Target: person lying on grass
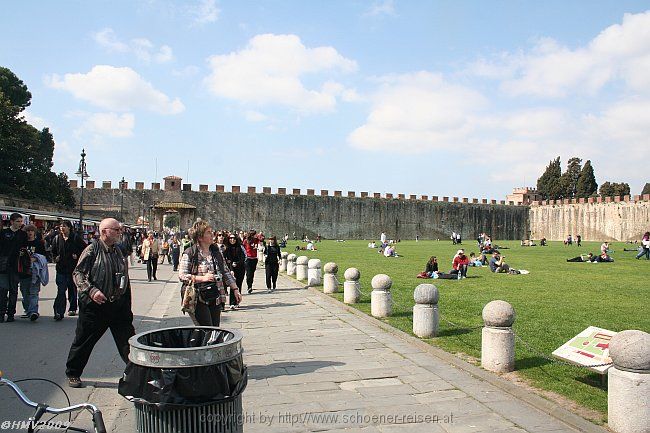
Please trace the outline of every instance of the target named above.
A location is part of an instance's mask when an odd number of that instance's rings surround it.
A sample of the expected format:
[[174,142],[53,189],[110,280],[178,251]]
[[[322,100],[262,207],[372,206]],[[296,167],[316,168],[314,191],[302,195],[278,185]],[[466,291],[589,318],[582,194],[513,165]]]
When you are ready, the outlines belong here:
[[596,258],[594,256],[591,252],[586,255],[583,254],[579,256],[569,259],[567,259],[567,262],[594,262]]

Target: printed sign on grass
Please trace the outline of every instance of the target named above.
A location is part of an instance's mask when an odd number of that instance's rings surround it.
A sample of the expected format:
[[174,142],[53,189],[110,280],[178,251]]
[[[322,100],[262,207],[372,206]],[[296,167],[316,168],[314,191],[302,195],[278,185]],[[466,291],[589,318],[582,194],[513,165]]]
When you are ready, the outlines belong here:
[[[599,364],[610,363],[611,359],[609,356],[609,343],[611,338],[618,333],[593,326],[590,326],[557,349],[551,354],[555,357],[580,366],[585,366]],[[592,367],[589,369],[600,374],[605,374],[610,366],[603,366],[599,367]]]

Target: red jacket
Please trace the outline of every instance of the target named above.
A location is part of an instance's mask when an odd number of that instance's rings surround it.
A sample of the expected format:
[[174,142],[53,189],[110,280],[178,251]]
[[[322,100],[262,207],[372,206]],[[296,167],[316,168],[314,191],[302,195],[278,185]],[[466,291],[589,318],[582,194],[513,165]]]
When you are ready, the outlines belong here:
[[463,265],[468,266],[469,264],[469,258],[466,256],[456,256],[453,261],[453,269],[458,271],[459,267],[459,266]]
[[259,244],[258,244],[257,240],[255,240],[251,243],[248,239],[243,240],[243,245],[245,249],[247,257],[253,259],[257,259],[257,249]]

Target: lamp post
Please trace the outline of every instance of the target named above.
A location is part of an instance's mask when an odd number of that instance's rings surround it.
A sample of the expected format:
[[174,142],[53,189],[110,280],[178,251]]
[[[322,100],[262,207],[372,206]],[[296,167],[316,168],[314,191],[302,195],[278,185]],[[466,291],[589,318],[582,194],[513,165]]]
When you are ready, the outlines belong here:
[[142,216],[141,225],[144,226],[145,218],[145,208],[144,204],[145,196],[145,191],[142,192],[141,204],[142,212]]
[[79,232],[83,234],[83,207],[84,185],[84,180],[89,177],[86,168],[86,163],[85,158],[86,156],[85,149],[82,149],[81,158],[77,172],[75,174],[80,177],[81,181],[81,188],[79,210]]
[[123,224],[124,222],[123,212],[124,196],[124,190],[125,180],[123,176],[120,183],[121,196],[120,211],[120,219]]

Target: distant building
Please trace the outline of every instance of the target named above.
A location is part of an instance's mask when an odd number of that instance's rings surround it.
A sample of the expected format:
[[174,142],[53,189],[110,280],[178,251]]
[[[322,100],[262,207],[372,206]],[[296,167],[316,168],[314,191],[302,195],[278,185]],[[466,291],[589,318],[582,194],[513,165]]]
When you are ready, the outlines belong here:
[[519,187],[513,189],[513,193],[506,196],[506,202],[513,202],[518,205],[526,205],[530,204],[534,201],[538,201],[542,200],[542,196],[538,193],[536,189],[532,187]]

